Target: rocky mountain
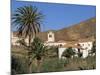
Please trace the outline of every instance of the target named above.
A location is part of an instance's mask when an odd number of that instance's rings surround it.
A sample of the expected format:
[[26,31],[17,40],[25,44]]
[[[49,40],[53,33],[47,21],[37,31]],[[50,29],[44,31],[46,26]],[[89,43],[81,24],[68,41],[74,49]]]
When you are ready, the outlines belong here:
[[[55,34],[55,41],[63,40],[66,41],[76,41],[80,39],[86,39],[84,38],[88,39],[86,38],[95,39],[96,33],[96,18],[94,17],[95,18],[91,18],[82,22],[79,23],[66,28],[64,28],[60,30],[54,31],[53,29],[53,31]],[[37,36],[44,41],[47,41],[47,35],[48,31],[46,32],[40,32]]]

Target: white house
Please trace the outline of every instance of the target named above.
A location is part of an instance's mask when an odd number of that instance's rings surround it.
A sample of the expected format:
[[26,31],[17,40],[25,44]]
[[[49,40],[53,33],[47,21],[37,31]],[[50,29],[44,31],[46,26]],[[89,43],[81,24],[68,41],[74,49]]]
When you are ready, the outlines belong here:
[[[93,41],[92,40],[82,39],[77,41],[76,40],[73,44],[72,41],[69,42],[62,39],[58,40],[60,41],[54,41],[56,40],[55,35],[53,31],[49,31],[47,34],[47,39],[45,40],[48,40],[44,42],[44,45],[49,46],[58,46],[59,47],[58,50],[58,54],[59,56],[57,57],[62,58],[62,54],[65,50],[66,48],[71,47],[73,47],[71,48],[75,51],[76,55],[74,56],[79,56],[77,55],[80,51],[82,54],[82,58],[86,58],[89,54],[89,51],[90,53],[93,45]],[[16,36],[15,32],[13,35],[13,32],[11,38],[13,39],[11,41],[12,45],[20,45],[17,41],[20,39]],[[27,42],[28,44],[28,39],[26,37],[25,42]]]
[[51,30],[49,33],[48,31],[47,37],[47,41],[43,43],[45,44],[43,45],[50,46],[63,46],[67,43],[65,42],[67,41],[61,40],[55,42],[55,36],[53,32]]
[[78,57],[78,55],[77,55],[79,51],[77,50],[80,49],[80,46],[76,46],[76,45],[71,43],[67,43],[67,44],[59,48],[58,51],[59,55],[58,53],[60,59],[63,58],[62,55],[65,50],[71,47],[72,49],[76,54],[73,56]]
[[16,42],[20,39],[16,36],[16,32],[15,35],[12,31],[11,36],[11,44],[14,45],[21,45],[18,43]]
[[[17,36],[17,32],[12,32],[11,35],[11,44],[13,45],[20,46],[20,42],[19,44],[18,41],[23,39],[24,38],[20,38]],[[26,38],[25,41],[28,45],[28,38]]]
[[75,56],[79,56],[77,55],[79,52],[82,53],[82,58],[85,58],[90,55],[88,54],[90,53],[93,46],[93,41],[79,41],[81,42],[77,42],[74,44],[70,45],[67,43],[68,44],[64,46],[59,48],[59,52],[58,50],[59,54],[58,54],[60,59],[61,57],[62,59],[62,55],[65,50],[70,47],[72,47],[72,48],[75,52],[76,53]]
[[93,45],[93,41],[82,41],[84,42],[80,42],[74,45],[78,45],[82,48],[80,48],[80,52],[82,53],[82,57],[85,58],[88,56],[92,49]]

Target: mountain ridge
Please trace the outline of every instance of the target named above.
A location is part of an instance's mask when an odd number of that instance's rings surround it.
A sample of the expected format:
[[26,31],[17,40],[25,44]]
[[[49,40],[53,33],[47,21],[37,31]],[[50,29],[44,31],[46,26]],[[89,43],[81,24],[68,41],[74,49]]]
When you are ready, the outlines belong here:
[[[97,18],[93,17],[89,19],[74,25],[72,25],[68,27],[58,30],[53,30],[53,31],[55,34],[55,41],[63,40],[66,41],[73,41],[73,40],[77,41],[78,39],[82,39],[94,37],[95,40],[96,32],[96,19]],[[46,41],[47,41],[47,33],[50,31],[45,31],[47,32],[41,32],[37,35],[41,40]]]

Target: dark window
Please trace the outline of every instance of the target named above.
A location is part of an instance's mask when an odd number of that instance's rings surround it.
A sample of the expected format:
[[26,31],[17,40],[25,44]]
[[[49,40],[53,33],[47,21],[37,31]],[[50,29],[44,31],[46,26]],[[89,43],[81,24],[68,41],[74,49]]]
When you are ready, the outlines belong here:
[[77,44],[77,46],[80,46],[80,44]]
[[90,46],[90,44],[87,45]]
[[49,35],[50,39],[52,36],[53,35]]
[[60,44],[60,47],[62,47],[62,44]]

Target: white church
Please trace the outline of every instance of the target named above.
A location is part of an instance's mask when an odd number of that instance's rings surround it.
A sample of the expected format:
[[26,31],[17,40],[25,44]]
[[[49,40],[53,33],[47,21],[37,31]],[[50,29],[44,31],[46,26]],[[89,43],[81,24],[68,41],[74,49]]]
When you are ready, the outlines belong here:
[[[78,57],[77,52],[78,54],[79,49],[82,54],[82,58],[86,58],[89,54],[89,53],[91,50],[93,45],[93,41],[89,40],[85,40],[75,41],[73,44],[70,40],[70,42],[68,41],[64,41],[63,39],[56,42],[55,41],[56,37],[55,39],[55,35],[54,32],[50,31],[47,33],[47,41],[44,42],[44,45],[47,46],[58,46],[59,47],[58,50],[58,55],[60,56],[58,56],[60,59],[63,58],[62,55],[65,50],[70,47],[73,47],[71,48],[75,51],[76,55],[74,56]],[[14,36],[13,32],[12,34],[12,38],[11,36],[12,40],[11,41],[12,45],[20,45],[20,44],[16,42],[20,39],[16,36]],[[27,43],[27,38],[26,41]]]
[[[82,58],[86,58],[89,54],[89,51],[90,53],[93,45],[93,41],[89,41],[85,39],[86,40],[77,41],[72,44],[69,44],[72,42],[63,41],[65,40],[60,40],[56,42],[55,41],[55,36],[53,32],[51,30],[49,33],[48,31],[47,37],[48,35],[48,39],[44,44],[47,46],[58,46],[59,47],[58,50],[59,54],[58,54],[60,59],[61,57],[62,59],[62,54],[66,49],[67,48],[72,47],[72,49],[76,52],[74,53],[78,53],[79,48],[80,50],[80,51],[82,54]],[[74,55],[77,56],[79,55]]]

